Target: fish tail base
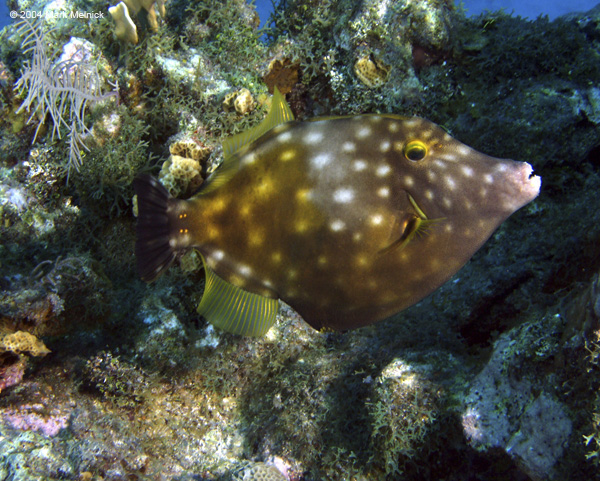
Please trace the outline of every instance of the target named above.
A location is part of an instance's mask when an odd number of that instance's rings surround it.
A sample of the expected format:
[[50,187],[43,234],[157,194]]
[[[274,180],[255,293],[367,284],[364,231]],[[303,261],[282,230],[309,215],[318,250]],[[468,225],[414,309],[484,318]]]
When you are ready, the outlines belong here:
[[159,181],[149,175],[140,175],[133,182],[134,189],[137,195],[138,209],[138,217],[136,231],[137,236],[135,250],[138,274],[146,282],[152,282],[162,274],[172,263],[176,257],[176,253],[170,244],[171,230],[171,222],[168,213],[169,202],[173,199],[169,193]]

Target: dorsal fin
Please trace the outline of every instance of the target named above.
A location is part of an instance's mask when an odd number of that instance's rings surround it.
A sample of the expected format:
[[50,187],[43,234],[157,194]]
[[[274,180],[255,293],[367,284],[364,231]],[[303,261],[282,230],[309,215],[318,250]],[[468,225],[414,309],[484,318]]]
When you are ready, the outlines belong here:
[[279,91],[276,86],[275,88],[270,110],[268,114],[262,122],[254,127],[226,139],[223,144],[224,162],[243,147],[251,143],[276,126],[294,120],[293,114],[283,95]]
[[198,313],[206,318],[208,322],[218,328],[234,334],[257,337],[263,336],[272,326],[275,322],[279,306],[278,300],[251,293],[229,283],[217,276],[202,258],[205,271],[205,289],[200,303],[197,309]]
[[209,178],[202,188],[204,194],[213,191],[228,182],[239,167],[239,161],[234,155],[245,146],[253,142],[278,125],[294,120],[293,114],[283,95],[275,88],[270,110],[266,117],[261,123],[250,129],[228,138],[223,143],[223,151],[224,159],[222,163],[214,173]]

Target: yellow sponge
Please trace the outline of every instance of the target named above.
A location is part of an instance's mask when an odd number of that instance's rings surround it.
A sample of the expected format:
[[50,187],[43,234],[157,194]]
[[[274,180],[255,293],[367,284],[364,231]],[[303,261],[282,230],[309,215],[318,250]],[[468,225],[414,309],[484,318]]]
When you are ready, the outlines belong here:
[[6,335],[0,341],[0,348],[5,350],[17,353],[28,353],[34,356],[44,356],[51,352],[44,344],[43,342],[33,335],[24,331],[16,331],[16,332]]

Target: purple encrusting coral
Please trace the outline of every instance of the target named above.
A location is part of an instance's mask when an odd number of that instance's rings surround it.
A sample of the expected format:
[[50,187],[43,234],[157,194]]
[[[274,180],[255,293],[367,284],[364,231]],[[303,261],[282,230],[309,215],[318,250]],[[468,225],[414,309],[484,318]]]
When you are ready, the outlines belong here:
[[0,415],[3,422],[15,429],[26,431],[35,431],[47,436],[51,437],[56,435],[67,426],[69,415],[60,413],[62,412],[53,409],[47,414],[46,407],[40,404],[25,404],[14,410],[8,409],[0,411]]
[[3,361],[7,364],[0,367],[0,393],[7,388],[16,385],[22,381],[27,363],[25,357],[26,356],[19,356],[19,359],[15,362],[6,363],[6,360]]
[[[156,33],[140,23],[146,12],[131,16],[140,37],[135,47],[117,41],[112,18],[83,20],[51,14],[75,11],[81,5],[106,15],[107,2],[16,0],[15,10],[42,12],[40,20],[20,30],[29,33],[33,50],[23,53],[23,39],[12,25],[0,33],[0,340],[17,329],[38,337],[52,352],[42,359],[0,351],[0,479],[115,481],[124,479],[237,481],[256,470],[295,481],[338,479],[415,481],[424,479],[554,481],[597,478],[600,447],[600,331],[599,304],[600,233],[600,8],[573,18],[528,21],[498,13],[467,19],[451,0],[287,0],[277,12],[264,42],[253,6],[244,0],[166,2]],[[275,326],[261,339],[238,338],[211,328],[195,312],[204,288],[200,262],[190,252],[160,280],[146,287],[134,270],[133,178],[140,172],[158,173],[168,158],[178,144],[200,146],[208,158],[196,159],[194,175],[205,180],[222,159],[223,139],[260,123],[268,109],[268,91],[278,84],[299,121],[319,116],[385,113],[422,116],[444,127],[452,136],[484,153],[530,163],[545,182],[539,197],[505,224],[450,283],[394,319],[349,333],[316,333],[285,306]],[[89,103],[67,93],[79,71],[78,88],[89,80]],[[230,101],[242,92],[252,109],[231,109]],[[120,102],[94,102],[108,95],[118,80]],[[20,76],[21,94],[11,87]]]

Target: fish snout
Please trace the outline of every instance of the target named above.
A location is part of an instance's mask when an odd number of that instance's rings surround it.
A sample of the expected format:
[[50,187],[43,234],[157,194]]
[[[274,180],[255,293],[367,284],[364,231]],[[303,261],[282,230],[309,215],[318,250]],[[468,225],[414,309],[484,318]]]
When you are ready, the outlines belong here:
[[505,210],[512,212],[516,211],[536,198],[539,193],[541,185],[541,178],[533,173],[533,168],[528,162],[506,161],[502,161],[500,170],[504,172],[500,178],[501,183],[505,185],[504,194],[502,197],[502,204]]

